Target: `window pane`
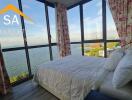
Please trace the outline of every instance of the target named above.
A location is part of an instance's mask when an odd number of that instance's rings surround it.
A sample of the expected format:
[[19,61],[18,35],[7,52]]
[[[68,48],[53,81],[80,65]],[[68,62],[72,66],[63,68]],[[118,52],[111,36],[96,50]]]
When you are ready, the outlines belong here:
[[[55,8],[49,7],[48,6],[49,15],[50,27],[51,37],[51,41],[52,43],[56,43],[57,42],[56,29],[56,21],[55,17],[56,19],[55,14]],[[53,60],[60,58],[59,57],[59,51],[57,46],[52,46],[52,48]]]
[[60,58],[59,54],[59,50],[57,46],[52,46],[53,59],[54,60]]
[[93,0],[89,2],[85,4],[84,4],[83,8],[84,12],[84,26],[85,40],[100,39],[102,39],[103,38],[102,33],[102,0]]
[[71,51],[72,55],[82,55],[81,44],[71,44]]
[[11,83],[26,77],[28,76],[28,69],[26,61],[25,51],[24,50],[20,50],[18,51],[12,51],[3,53],[4,58],[5,62],[5,64],[8,74],[10,78]]
[[119,42],[109,42],[111,43],[107,43],[107,56],[111,55],[110,54],[110,53],[119,48],[121,48],[121,47]]
[[56,19],[55,14],[55,8],[48,7],[49,15],[50,26],[51,38],[52,43],[56,43],[56,26],[55,17]]
[[86,56],[93,56],[100,57],[104,57],[104,47],[103,43],[85,43],[84,46],[84,52]]
[[106,12],[107,16],[106,14],[107,18],[107,39],[110,40],[114,40],[119,39],[119,38],[116,28],[112,15],[109,7],[108,2],[106,7],[107,13]]
[[[44,4],[34,0],[32,3],[30,0],[22,0],[23,8],[24,13],[31,18],[33,22],[31,22],[27,20],[25,20],[26,31],[27,35],[27,39],[28,45],[41,45],[46,44],[48,43],[47,30],[45,18],[45,11]],[[33,11],[38,11],[36,12]]]
[[39,65],[43,63],[45,63],[49,61],[50,61],[49,52],[49,48],[47,47],[42,47],[44,48],[39,48],[31,49],[29,50],[30,60],[32,72],[36,72],[35,71],[38,66]]
[[[9,11],[5,13],[0,15],[0,41],[2,45],[2,49],[3,48],[17,47],[24,46],[23,36],[21,26],[20,16],[14,12],[10,10],[11,11]],[[10,4],[12,4],[13,7],[14,5],[17,9],[18,7],[19,9],[17,0],[1,0],[0,2],[1,6],[0,4],[0,9],[2,9],[9,5]]]
[[68,9],[67,15],[68,13],[68,25],[69,29],[70,41],[73,42],[80,42],[81,40],[80,26],[80,20],[79,7],[78,6],[73,8],[69,10]]

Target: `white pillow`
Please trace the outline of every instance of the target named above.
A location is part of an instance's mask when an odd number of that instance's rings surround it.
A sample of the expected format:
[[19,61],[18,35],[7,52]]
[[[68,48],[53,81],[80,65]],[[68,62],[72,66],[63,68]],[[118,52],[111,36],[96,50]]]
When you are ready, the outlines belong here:
[[118,49],[116,50],[110,54],[109,58],[107,60],[104,65],[104,69],[105,68],[109,71],[114,71],[116,68],[121,59],[123,58],[124,54],[124,50],[122,49]]
[[132,80],[132,50],[129,50],[129,48],[126,52],[126,54],[120,62],[117,67],[114,73],[113,79],[112,83],[114,87],[119,88],[125,85],[131,80]]

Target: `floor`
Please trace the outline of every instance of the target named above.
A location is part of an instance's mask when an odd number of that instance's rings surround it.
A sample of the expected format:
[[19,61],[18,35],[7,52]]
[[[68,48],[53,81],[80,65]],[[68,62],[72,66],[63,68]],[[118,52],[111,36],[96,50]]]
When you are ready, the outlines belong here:
[[[43,88],[42,87],[33,85],[32,81],[28,81],[24,83],[19,85],[12,88],[12,93],[7,94],[9,95],[3,96],[5,97],[0,96],[0,100],[60,100],[58,99],[53,95],[47,91]],[[99,93],[95,91],[91,91],[87,97],[86,96],[85,100],[116,100],[118,99],[114,99]]]
[[33,85],[31,81],[27,81],[29,82],[26,82],[13,88],[12,91],[12,93],[10,93],[6,96],[4,97],[0,96],[0,100],[60,100],[58,99],[54,96],[44,89],[42,87]]

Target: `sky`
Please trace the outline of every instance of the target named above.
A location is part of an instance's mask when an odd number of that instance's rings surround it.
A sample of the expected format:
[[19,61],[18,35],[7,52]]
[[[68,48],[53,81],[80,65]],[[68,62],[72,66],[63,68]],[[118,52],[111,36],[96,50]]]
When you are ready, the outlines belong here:
[[[30,22],[26,20],[24,20],[25,22],[26,31],[27,35],[27,39],[28,45],[36,45],[47,44],[48,42],[47,34],[47,30],[45,16],[45,11],[44,4],[39,2],[35,0],[22,0],[23,10],[24,14],[25,14],[30,17],[33,21],[33,23]],[[2,45],[3,48],[11,47],[15,47],[24,46],[23,37],[22,33],[21,26],[20,16],[15,13],[11,11],[8,12],[2,15],[0,15],[0,41]],[[84,28],[85,40],[100,39],[102,39],[102,8],[101,0],[93,0],[83,6],[84,12]],[[79,8],[78,6],[76,7],[71,9],[67,11],[68,20],[69,32],[71,42],[80,41],[81,41],[80,26]],[[107,33],[108,39],[118,39],[118,35],[117,34],[115,25],[110,11],[108,5],[107,8]],[[56,28],[55,13],[55,9],[50,7],[49,8],[49,15],[51,32],[52,38],[52,42],[56,42]],[[14,5],[18,8],[18,4],[17,0],[1,0],[0,3],[0,9],[4,8],[5,7],[9,4],[13,4]],[[14,17],[16,14],[19,24],[14,23],[14,24],[5,25],[4,22],[4,16],[5,16],[8,15],[11,17],[9,19],[12,21]]]

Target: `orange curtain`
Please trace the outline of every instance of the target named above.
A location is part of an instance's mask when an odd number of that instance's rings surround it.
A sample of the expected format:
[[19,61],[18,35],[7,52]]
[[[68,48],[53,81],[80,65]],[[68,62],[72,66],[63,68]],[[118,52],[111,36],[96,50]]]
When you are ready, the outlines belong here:
[[128,48],[132,46],[132,0],[108,0],[109,4],[114,20],[116,24],[116,26],[121,42],[121,46],[125,48]]
[[66,7],[62,4],[57,4],[56,7],[56,13],[57,27],[57,32],[58,44],[60,56],[63,57],[67,56],[71,54],[70,45],[69,33],[68,26],[67,15],[67,11]]
[[1,47],[0,48],[0,94],[4,95],[7,94],[8,90],[9,92],[10,86],[10,82],[9,77],[6,70],[3,58]]

